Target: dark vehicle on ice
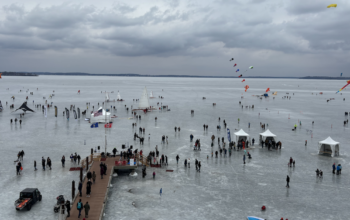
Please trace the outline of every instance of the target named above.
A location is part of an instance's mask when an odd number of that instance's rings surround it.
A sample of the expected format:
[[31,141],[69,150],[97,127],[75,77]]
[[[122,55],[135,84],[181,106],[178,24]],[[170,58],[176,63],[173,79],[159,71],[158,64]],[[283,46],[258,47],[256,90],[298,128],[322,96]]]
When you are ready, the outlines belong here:
[[36,188],[26,188],[20,192],[20,198],[15,201],[15,206],[17,211],[21,210],[26,209],[29,211],[31,209],[32,205],[36,203],[37,201],[41,201],[42,200],[42,196],[38,189]]

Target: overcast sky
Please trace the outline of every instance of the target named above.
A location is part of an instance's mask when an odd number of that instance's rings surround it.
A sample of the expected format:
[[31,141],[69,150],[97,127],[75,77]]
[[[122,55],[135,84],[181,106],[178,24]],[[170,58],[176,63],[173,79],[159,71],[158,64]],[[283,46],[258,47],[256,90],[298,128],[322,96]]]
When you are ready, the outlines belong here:
[[[236,68],[242,73],[250,66],[254,66],[253,70],[245,71],[244,76],[306,76],[311,75],[338,76],[342,73],[350,77],[350,1],[346,0],[183,0],[157,0],[151,1],[141,0],[125,1],[93,0],[72,1],[50,0],[29,0],[21,1],[5,0],[0,2],[0,71],[71,72],[161,74],[224,76],[237,76]],[[338,3],[338,8],[326,8],[331,3]],[[236,60],[229,62],[231,57]],[[237,68],[232,66],[237,62]]]

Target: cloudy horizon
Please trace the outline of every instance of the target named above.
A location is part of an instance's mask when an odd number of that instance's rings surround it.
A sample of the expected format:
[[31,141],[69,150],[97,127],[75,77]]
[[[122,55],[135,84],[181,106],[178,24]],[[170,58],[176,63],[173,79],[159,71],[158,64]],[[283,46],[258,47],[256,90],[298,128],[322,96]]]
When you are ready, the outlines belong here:
[[[205,0],[201,1],[163,0],[145,2],[140,0],[131,1],[100,1],[97,5],[96,1],[77,1],[71,2],[46,0],[42,2],[29,0],[24,3],[9,0],[0,4],[0,71],[61,72],[111,73],[117,74],[126,73],[164,75],[237,76],[247,70],[249,66],[254,66],[254,70],[249,70],[243,74],[249,76],[336,76],[350,76],[349,69],[350,33],[348,21],[350,21],[350,3],[344,0],[338,0],[338,2],[289,0],[282,2],[278,0]],[[329,8],[325,6],[337,2],[338,8]],[[232,67],[236,62],[238,67]],[[236,74],[236,68],[241,70]],[[232,56],[235,60],[230,62]]]

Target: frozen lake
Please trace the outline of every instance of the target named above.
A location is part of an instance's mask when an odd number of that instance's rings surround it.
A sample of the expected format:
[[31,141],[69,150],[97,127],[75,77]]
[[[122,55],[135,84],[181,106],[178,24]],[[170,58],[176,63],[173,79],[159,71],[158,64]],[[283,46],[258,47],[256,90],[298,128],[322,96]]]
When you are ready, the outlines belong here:
[[[70,162],[66,161],[66,168],[61,167],[60,160],[63,154],[68,158],[70,154],[76,152],[84,157],[90,153],[90,149],[99,145],[104,148],[104,126],[92,129],[84,119],[74,120],[72,114],[69,122],[62,114],[64,108],[74,104],[82,110],[86,109],[86,102],[90,102],[89,111],[105,100],[104,91],[110,92],[110,99],[117,99],[118,89],[125,102],[110,103],[118,109],[112,113],[118,115],[107,135],[108,152],[115,147],[119,150],[127,142],[147,154],[158,145],[160,153],[168,156],[168,168],[147,168],[147,177],[143,179],[140,170],[138,177],[129,177],[127,172],[112,180],[113,187],[109,194],[105,219],[244,219],[251,215],[269,219],[346,219],[349,214],[347,201],[350,195],[348,171],[349,167],[349,127],[343,125],[345,111],[350,111],[349,92],[343,90],[341,95],[336,93],[347,81],[279,79],[248,79],[243,83],[238,79],[162,78],[52,76],[28,77],[12,77],[4,76],[1,81],[0,99],[5,109],[0,114],[0,125],[1,133],[0,144],[3,157],[0,161],[0,184],[4,198],[1,203],[1,216],[5,219],[58,219],[53,210],[57,195],[64,194],[70,199],[71,180],[78,181],[79,172],[69,172]],[[217,131],[218,117],[227,122],[233,139],[235,130],[241,128],[257,141],[261,132],[260,123],[265,123],[282,143],[282,150],[272,151],[257,146],[249,151],[253,158],[243,165],[241,152],[234,151],[231,157],[211,158],[210,135],[227,138],[225,130]],[[130,119],[131,111],[127,112],[124,105],[137,107],[137,102],[132,102],[141,96],[144,86],[157,97],[149,102],[155,107],[157,102],[170,106],[171,111],[142,113],[142,120]],[[43,202],[35,204],[30,211],[17,212],[13,205],[21,189],[37,186],[43,195]],[[334,158],[317,155],[318,142],[329,136],[340,143],[340,156]],[[37,113],[26,113],[22,125],[10,123],[10,119],[19,118],[20,110],[12,114],[9,105],[14,104],[17,109],[24,101],[29,95],[28,106]],[[58,107],[58,118],[54,117],[54,108],[49,108],[47,118],[32,104],[44,104],[44,97]],[[23,175],[16,176],[14,161],[19,150],[24,150]],[[146,128],[145,143],[142,147],[132,139],[139,126]],[[41,156],[52,158],[53,170],[41,171]],[[342,176],[332,175],[332,163],[341,163],[343,167]],[[201,141],[201,151],[193,151],[190,134]],[[254,96],[263,94],[267,88],[279,94],[261,100]],[[202,164],[201,173],[195,172],[194,159],[200,160]],[[290,156],[296,160],[296,167],[290,169],[287,165]],[[185,168],[183,162],[185,158],[191,158],[191,168]],[[324,171],[323,179],[316,178],[316,168]],[[161,144],[161,135],[169,136],[169,144]],[[295,131],[290,130],[298,120],[303,124]],[[290,188],[286,189],[286,174],[291,177]],[[254,109],[241,108],[239,101],[244,105],[255,105]],[[174,133],[174,126],[181,127],[181,133]],[[203,124],[209,124],[209,131],[203,132]],[[33,169],[33,160],[37,161],[38,172]],[[262,204],[268,208],[264,213],[260,211]],[[288,92],[292,99],[281,99]],[[181,157],[178,166],[175,159],[177,154]],[[244,85],[250,85],[248,91],[244,92]],[[152,179],[152,172],[156,171],[156,180]],[[216,140],[213,150],[219,150]],[[159,196],[159,189],[163,188],[163,196]],[[137,128],[132,129],[133,122],[137,122]],[[54,90],[55,97],[49,99]],[[308,131],[313,130],[313,138]],[[151,141],[146,139],[151,133]],[[170,168],[175,172],[165,172]],[[305,139],[309,144],[304,147]],[[189,114],[193,108],[194,115]],[[331,97],[336,99],[327,102]],[[11,96],[16,98],[13,102]]]

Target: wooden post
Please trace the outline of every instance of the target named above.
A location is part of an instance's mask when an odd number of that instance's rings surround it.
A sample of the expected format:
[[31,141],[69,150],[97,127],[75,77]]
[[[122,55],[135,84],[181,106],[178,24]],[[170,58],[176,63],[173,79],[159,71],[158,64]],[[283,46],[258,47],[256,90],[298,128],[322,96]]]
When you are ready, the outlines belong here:
[[89,163],[89,157],[87,155],[86,160],[86,171],[88,171]]
[[83,182],[83,167],[81,167],[80,172],[80,181]]
[[75,196],[75,182],[73,179],[72,184],[72,204]]

